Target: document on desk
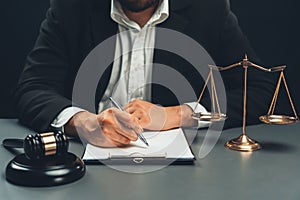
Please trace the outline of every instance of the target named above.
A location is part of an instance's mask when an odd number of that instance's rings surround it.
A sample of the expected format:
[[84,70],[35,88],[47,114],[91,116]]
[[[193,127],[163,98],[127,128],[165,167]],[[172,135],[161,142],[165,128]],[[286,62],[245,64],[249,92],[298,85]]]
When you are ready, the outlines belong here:
[[142,141],[138,140],[132,143],[126,147],[118,148],[107,148],[97,147],[90,144],[87,144],[83,157],[83,161],[87,164],[97,164],[95,163],[104,164],[161,164],[165,163],[176,164],[193,164],[195,158],[190,148],[182,129],[180,128],[166,131],[154,132],[143,132],[144,137],[145,137],[149,144],[147,147]]

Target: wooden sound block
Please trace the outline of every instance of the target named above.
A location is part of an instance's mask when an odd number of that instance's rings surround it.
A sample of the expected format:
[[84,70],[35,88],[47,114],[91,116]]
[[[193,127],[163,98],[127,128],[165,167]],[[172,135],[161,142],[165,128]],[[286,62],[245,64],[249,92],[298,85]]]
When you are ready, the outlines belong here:
[[11,183],[16,185],[36,187],[43,187],[60,185],[69,183],[77,180],[84,176],[85,172],[85,166],[81,159],[71,153],[67,152],[66,154],[58,156],[49,156],[43,159],[37,160],[31,160],[27,158],[24,154],[17,155],[14,159],[10,161],[6,168],[6,177],[7,181]]

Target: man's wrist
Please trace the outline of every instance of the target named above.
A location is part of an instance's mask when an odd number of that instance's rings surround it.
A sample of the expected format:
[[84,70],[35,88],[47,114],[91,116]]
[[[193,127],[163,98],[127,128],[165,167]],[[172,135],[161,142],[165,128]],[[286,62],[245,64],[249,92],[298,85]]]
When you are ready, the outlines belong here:
[[167,118],[166,121],[164,128],[165,130],[174,128],[183,127],[194,126],[198,123],[196,121],[191,118],[192,113],[192,109],[187,105],[179,105],[181,106],[177,106],[165,107],[166,117]]
[[192,127],[197,126],[197,121],[192,118],[193,110],[189,105],[184,104],[180,106],[181,110],[181,122],[180,126],[183,127]]
[[63,132],[67,132],[65,125],[71,120],[73,116],[80,112],[82,112],[86,110],[76,107],[69,107],[67,108],[66,108],[61,112],[59,114],[52,123],[51,126],[55,128],[62,128]]
[[[192,102],[188,103],[183,104],[187,106],[190,108],[192,112],[191,115],[193,112],[198,113],[206,113],[207,111],[207,109],[203,106],[202,105],[197,103],[198,102]],[[192,120],[194,120],[195,124],[191,126],[196,126],[198,128],[205,128],[209,126],[210,122],[204,121],[198,121],[193,119],[191,118],[193,117],[189,116]]]

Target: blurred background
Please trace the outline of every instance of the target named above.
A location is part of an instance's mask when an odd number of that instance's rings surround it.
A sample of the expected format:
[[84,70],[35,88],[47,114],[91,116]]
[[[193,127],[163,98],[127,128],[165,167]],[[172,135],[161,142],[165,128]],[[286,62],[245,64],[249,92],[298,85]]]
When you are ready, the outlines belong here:
[[[249,1],[243,0],[230,0],[231,4],[231,8],[238,18],[240,26],[248,38],[254,49],[266,67],[269,67],[281,65],[286,65],[285,74],[292,98],[299,116],[300,108],[300,64],[299,60],[300,56],[300,0],[287,0],[283,1],[275,0],[253,0]],[[293,113],[284,87],[281,87],[277,106],[278,110],[278,114],[287,114],[292,115]]]
[[[288,65],[285,73],[292,97],[297,110],[300,111],[300,75],[300,11],[300,0],[294,0],[277,1],[271,0],[256,0],[252,1],[240,0],[230,0],[232,10],[238,18],[241,27],[243,31],[247,36],[258,55],[266,67],[281,65]],[[25,59],[27,54],[32,48],[38,34],[41,21],[45,18],[45,14],[49,6],[49,0],[1,0],[0,15],[0,54],[1,58],[0,63],[0,118],[11,118],[15,117],[11,100],[11,91],[16,83],[24,65]],[[279,101],[281,107],[285,110],[284,106],[289,105],[288,100],[284,93],[284,97],[280,97]]]
[[0,101],[0,118],[11,118],[15,117],[11,100],[11,93],[13,88],[17,82],[20,74],[24,66],[26,56],[32,48],[39,33],[39,27],[42,21],[45,17],[46,12],[49,7],[49,0],[1,0],[0,15],[0,58],[1,56],[0,65],[0,92],[1,96]]

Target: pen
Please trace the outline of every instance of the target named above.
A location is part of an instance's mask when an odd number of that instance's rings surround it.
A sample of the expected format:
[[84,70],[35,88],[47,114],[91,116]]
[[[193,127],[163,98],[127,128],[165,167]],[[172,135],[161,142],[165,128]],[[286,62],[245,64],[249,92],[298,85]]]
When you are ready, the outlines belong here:
[[[117,102],[111,97],[109,97],[109,99],[115,107],[122,111],[124,111],[122,107],[120,106],[118,102]],[[143,133],[137,133],[138,138],[145,144],[148,146],[149,146],[149,145],[146,139],[142,134]]]

